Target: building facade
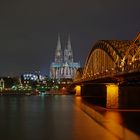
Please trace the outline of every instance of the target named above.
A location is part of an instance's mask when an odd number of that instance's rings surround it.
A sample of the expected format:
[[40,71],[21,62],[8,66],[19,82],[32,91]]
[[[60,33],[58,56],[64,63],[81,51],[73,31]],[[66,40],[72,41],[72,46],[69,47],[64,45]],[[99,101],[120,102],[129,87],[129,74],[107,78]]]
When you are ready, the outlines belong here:
[[64,50],[62,51],[61,43],[59,34],[58,37],[57,46],[55,52],[55,57],[54,62],[51,63],[50,70],[50,78],[55,79],[73,79],[78,68],[80,68],[80,63],[76,62],[74,62],[73,56],[73,52],[72,50],[70,36],[68,37],[68,41],[66,46]]

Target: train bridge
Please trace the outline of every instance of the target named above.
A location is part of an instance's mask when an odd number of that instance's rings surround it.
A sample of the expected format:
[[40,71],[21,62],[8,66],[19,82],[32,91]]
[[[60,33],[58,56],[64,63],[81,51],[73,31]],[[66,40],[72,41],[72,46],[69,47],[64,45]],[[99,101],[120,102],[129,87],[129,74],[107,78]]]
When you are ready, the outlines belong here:
[[[85,65],[83,69],[79,69],[76,74],[73,84],[81,86],[77,89],[81,91],[80,92],[76,94],[80,94],[83,96],[89,95],[90,96],[98,96],[98,93],[104,91],[108,87],[112,87],[111,83],[112,85],[113,83],[113,87],[120,85],[124,83],[128,83],[127,84],[131,83],[135,84],[135,83],[139,84],[140,80],[140,32],[136,37],[135,39],[131,40],[120,40],[122,41],[114,40],[100,40],[95,43],[92,48],[87,57]],[[104,94],[105,98],[111,98],[106,94]],[[106,85],[104,86],[99,86],[101,85]],[[109,104],[110,107],[110,103],[106,103]],[[94,91],[95,93],[92,92]],[[117,102],[119,101],[114,101]]]

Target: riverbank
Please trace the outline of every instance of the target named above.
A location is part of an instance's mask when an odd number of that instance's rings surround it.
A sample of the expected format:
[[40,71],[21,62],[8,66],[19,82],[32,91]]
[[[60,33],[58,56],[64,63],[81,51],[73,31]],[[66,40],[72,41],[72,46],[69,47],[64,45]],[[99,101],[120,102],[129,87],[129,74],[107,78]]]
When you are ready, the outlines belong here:
[[133,139],[134,140],[139,140],[140,138],[139,133],[140,135],[140,131],[139,129],[140,123],[139,119],[140,115],[140,110],[136,109],[137,110],[122,109],[124,110],[118,109],[108,109],[101,107],[90,104],[82,99],[81,97],[76,97],[76,103],[81,109],[82,110],[89,116],[101,125],[111,133],[120,139],[127,140]]

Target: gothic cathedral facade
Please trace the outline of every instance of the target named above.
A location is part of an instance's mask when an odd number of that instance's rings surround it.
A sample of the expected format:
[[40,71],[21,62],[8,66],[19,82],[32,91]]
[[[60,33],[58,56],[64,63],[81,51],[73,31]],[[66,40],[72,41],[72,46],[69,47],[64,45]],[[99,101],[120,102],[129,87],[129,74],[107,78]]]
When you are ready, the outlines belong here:
[[53,79],[59,79],[57,80],[64,79],[73,79],[78,68],[80,68],[80,63],[76,62],[74,62],[73,57],[73,53],[71,45],[70,35],[68,38],[68,41],[66,46],[63,52],[62,50],[60,38],[59,34],[58,36],[57,46],[55,52],[55,57],[54,62],[51,63],[50,70],[50,78]]

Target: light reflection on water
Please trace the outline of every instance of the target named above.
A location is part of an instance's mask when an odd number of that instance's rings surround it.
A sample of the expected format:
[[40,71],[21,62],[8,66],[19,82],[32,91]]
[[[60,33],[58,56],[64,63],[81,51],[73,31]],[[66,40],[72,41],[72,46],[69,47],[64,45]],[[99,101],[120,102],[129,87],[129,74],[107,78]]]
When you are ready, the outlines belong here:
[[[101,122],[104,122],[103,117],[93,109],[95,109],[95,107],[91,102],[89,103],[83,99],[81,98],[83,97],[76,96],[75,99],[75,101],[78,107],[82,109],[87,115],[88,113],[89,118],[93,118],[89,120],[86,120],[85,121],[84,117],[79,114],[78,115],[78,111],[76,112],[75,117],[75,121],[74,125],[75,127],[74,126],[75,133],[80,133],[80,135],[75,135],[76,139],[84,139],[91,140],[95,139],[106,140],[115,140],[118,138],[115,138],[109,135],[108,134],[103,127],[101,127]],[[97,127],[96,124],[92,123],[95,121],[93,120],[96,120],[101,128]],[[86,137],[85,138],[84,132],[88,133],[88,136]],[[90,127],[86,127],[87,124]],[[112,116],[108,116],[109,118]],[[94,106],[93,108],[91,107]],[[109,113],[108,115],[110,115]],[[86,123],[84,122],[86,121]],[[84,130],[83,128],[84,126]],[[93,136],[94,134],[94,138]],[[110,126],[110,123],[109,124]],[[78,130],[80,131],[77,131]]]
[[109,120],[110,119],[115,122],[121,124],[123,123],[123,119],[121,114],[119,113],[121,112],[113,111],[106,111],[106,113],[104,115],[105,118]]

